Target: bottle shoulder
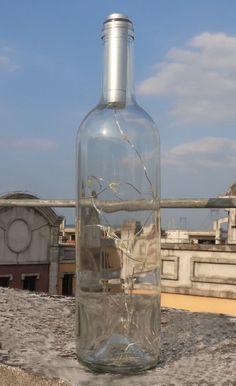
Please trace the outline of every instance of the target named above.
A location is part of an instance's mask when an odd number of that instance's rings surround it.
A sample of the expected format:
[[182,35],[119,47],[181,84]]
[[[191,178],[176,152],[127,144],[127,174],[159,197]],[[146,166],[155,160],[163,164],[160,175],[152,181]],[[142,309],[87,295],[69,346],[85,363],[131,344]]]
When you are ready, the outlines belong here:
[[129,105],[124,108],[113,108],[103,105],[98,105],[87,114],[81,123],[78,131],[78,135],[96,135],[100,133],[110,135],[110,136],[128,133],[139,135],[142,137],[145,136],[151,136],[157,138],[159,141],[159,134],[157,126],[148,113],[141,107],[137,103]]

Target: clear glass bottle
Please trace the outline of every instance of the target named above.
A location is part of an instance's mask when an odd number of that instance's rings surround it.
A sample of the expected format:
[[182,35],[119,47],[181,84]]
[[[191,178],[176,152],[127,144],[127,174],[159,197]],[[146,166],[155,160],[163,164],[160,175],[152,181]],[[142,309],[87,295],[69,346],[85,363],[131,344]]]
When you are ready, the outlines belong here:
[[80,360],[94,370],[124,373],[136,373],[155,366],[159,360],[160,340],[160,219],[159,201],[160,185],[159,137],[157,128],[151,118],[137,103],[134,96],[133,73],[133,43],[134,37],[133,26],[128,17],[122,14],[112,14],[104,22],[102,36],[104,44],[104,64],[102,96],[98,105],[85,117],[78,131],[77,156],[78,179],[77,184],[77,310],[77,353]]

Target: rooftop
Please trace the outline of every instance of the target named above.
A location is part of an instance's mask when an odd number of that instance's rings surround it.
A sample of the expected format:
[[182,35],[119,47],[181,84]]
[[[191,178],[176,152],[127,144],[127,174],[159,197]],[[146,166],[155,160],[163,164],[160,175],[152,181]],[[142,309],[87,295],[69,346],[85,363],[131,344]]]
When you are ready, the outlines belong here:
[[[11,378],[13,370],[20,374],[19,368],[28,371],[29,383],[25,382],[21,385],[63,385],[61,381],[51,380],[54,378],[58,378],[73,386],[111,386],[123,386],[130,385],[147,386],[162,385],[178,385],[178,386],[203,384],[212,385],[235,385],[236,373],[236,356],[235,352],[236,340],[236,318],[218,314],[198,313],[169,309],[162,309],[162,343],[161,362],[158,367],[143,374],[131,376],[126,376],[106,374],[95,374],[89,371],[77,361],[75,353],[74,325],[75,299],[61,296],[52,296],[4,288],[0,288],[0,363],[10,366],[10,368],[0,367],[0,375],[8,371]],[[37,375],[35,383],[31,380],[34,373],[49,378],[45,383],[37,381]]]

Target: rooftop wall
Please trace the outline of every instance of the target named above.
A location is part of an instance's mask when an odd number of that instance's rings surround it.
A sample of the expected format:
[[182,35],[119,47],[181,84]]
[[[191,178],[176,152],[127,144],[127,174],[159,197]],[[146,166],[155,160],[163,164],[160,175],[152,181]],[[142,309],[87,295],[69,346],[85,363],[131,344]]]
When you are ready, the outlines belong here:
[[222,297],[236,299],[236,246],[210,245],[164,244],[162,247],[162,264],[161,269],[162,291],[167,292],[186,294],[206,296]]

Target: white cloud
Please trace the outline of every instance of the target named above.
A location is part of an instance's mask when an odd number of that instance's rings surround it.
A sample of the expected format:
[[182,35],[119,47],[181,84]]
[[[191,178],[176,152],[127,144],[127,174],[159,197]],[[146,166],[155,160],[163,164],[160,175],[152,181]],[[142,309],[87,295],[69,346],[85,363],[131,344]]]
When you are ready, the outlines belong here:
[[163,165],[167,165],[179,168],[179,167],[188,168],[205,167],[203,168],[214,167],[224,169],[228,168],[232,169],[236,169],[236,141],[228,138],[220,137],[206,137],[201,139],[191,142],[181,144],[174,147],[173,148],[163,152],[162,157],[162,161]]
[[154,75],[141,82],[138,87],[138,93],[145,95],[154,95],[165,96],[172,99],[173,107],[171,112],[175,118],[181,122],[188,123],[202,122],[209,123],[222,123],[235,121],[236,117],[236,110],[235,106],[236,96],[236,37],[229,36],[223,33],[219,33],[213,34],[206,32],[191,39],[184,48],[173,48],[167,54],[167,60],[156,66]]
[[11,72],[18,70],[20,67],[20,66],[14,63],[8,55],[0,55],[0,71]]
[[55,142],[45,139],[34,139],[25,138],[21,139],[18,139],[10,141],[11,140],[4,140],[0,141],[0,148],[10,148],[27,150],[44,151],[49,151],[57,147],[57,145]]
[[15,50],[8,46],[4,46],[1,48],[0,59],[0,71],[7,72],[13,72],[19,69],[21,67],[17,64],[16,64],[12,58],[12,57],[15,53]]

